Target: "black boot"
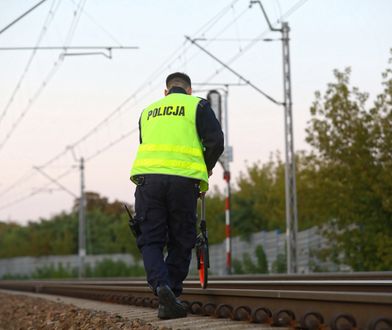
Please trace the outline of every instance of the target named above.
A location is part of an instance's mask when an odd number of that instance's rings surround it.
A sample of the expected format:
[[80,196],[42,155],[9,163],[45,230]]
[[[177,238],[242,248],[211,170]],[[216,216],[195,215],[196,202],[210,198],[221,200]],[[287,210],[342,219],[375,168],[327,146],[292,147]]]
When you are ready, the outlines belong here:
[[159,299],[159,303],[158,316],[161,319],[170,319],[186,317],[187,316],[187,312],[185,308],[176,298],[174,294],[170,288],[166,285],[161,287],[158,287],[157,291]]

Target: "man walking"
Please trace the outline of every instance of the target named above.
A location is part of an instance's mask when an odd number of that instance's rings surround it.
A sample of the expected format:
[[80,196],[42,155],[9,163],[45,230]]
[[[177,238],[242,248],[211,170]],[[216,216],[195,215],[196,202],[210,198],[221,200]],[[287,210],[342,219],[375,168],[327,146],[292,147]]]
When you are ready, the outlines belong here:
[[[131,180],[137,185],[135,193],[135,218],[140,230],[136,243],[142,254],[148,283],[159,299],[158,317],[162,319],[184,317],[188,314],[186,310],[176,298],[182,293],[182,284],[188,273],[192,252],[196,239],[196,211],[199,194],[208,191],[208,177],[212,174],[212,170],[223,151],[224,140],[221,127],[207,101],[192,95],[191,79],[185,73],[176,72],[169,75],[166,80],[165,97],[155,102],[143,110],[139,122],[139,135],[140,145],[131,172]],[[167,255],[164,259],[163,249],[167,247]]]

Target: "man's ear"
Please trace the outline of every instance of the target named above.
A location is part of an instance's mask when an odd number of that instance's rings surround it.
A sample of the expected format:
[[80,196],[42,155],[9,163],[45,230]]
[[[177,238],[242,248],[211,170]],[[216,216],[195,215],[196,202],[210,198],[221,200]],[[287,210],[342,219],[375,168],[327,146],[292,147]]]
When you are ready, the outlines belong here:
[[166,88],[164,91],[164,95],[167,96],[168,94],[168,90]]
[[192,95],[192,88],[190,87],[189,86],[186,90],[186,92],[188,95]]

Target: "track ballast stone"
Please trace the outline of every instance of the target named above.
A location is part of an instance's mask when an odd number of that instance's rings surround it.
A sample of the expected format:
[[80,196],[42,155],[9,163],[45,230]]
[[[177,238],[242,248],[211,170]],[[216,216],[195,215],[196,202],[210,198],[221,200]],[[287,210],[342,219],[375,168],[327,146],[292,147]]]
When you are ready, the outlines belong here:
[[112,330],[123,329],[156,330],[158,327],[153,326],[140,319],[128,320],[119,315],[115,315],[100,311],[82,309],[71,305],[49,301],[41,298],[36,298],[19,295],[12,295],[0,293],[0,330],[35,329],[79,329],[83,330],[92,329],[99,329]]

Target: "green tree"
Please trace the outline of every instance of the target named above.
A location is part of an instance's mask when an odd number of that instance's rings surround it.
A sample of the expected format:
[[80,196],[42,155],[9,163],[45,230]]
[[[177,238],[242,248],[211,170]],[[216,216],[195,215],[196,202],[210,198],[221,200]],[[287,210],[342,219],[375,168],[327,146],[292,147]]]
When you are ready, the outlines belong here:
[[268,163],[262,164],[259,162],[247,167],[245,174],[241,172],[237,182],[238,188],[233,197],[233,232],[247,239],[254,232],[279,228],[284,229],[284,168],[278,156],[276,162],[271,159]]
[[[0,258],[4,258],[24,256],[63,255],[76,254],[78,250],[78,215],[77,213],[79,201],[76,199],[73,209],[70,213],[65,212],[55,215],[49,219],[41,219],[37,222],[29,222],[25,227],[14,223],[4,223],[0,222]],[[123,203],[119,201],[109,202],[107,198],[103,197],[96,193],[92,192],[86,193],[87,207],[86,217],[87,221],[87,252],[91,254],[114,253],[131,253],[136,259],[140,258],[140,254],[136,246],[134,237],[131,234],[128,227],[128,219],[123,207]]]
[[0,223],[0,258],[14,257],[18,256],[23,255],[24,251],[27,251],[28,245],[28,234],[23,227],[15,223]]
[[384,89],[371,108],[367,109],[368,94],[360,92],[358,88],[350,88],[350,68],[343,72],[334,71],[336,82],[329,84],[323,97],[320,92],[316,92],[316,99],[311,109],[311,118],[307,131],[307,141],[314,149],[308,159],[317,189],[314,189],[313,202],[323,218],[331,220],[326,234],[331,241],[331,255],[343,255],[341,262],[349,265],[356,271],[377,270],[390,270],[392,266],[392,199],[392,153],[392,73],[389,68],[384,74]]
[[[234,233],[248,239],[252,233],[264,230],[266,231],[279,229],[283,231],[286,225],[285,220],[285,171],[284,164],[280,158],[279,153],[275,157],[270,159],[267,163],[263,164],[259,162],[247,167],[246,174],[242,173],[237,181],[238,189],[234,192],[233,203],[233,228]],[[318,187],[315,177],[316,168],[311,159],[305,152],[300,152],[296,154],[297,174],[297,185],[299,224],[299,229],[303,230],[322,223],[326,221],[326,217],[321,214],[316,202],[314,205],[315,191]]]
[[209,244],[213,244],[221,242],[225,239],[225,199],[217,187],[213,187],[215,188],[205,196],[206,200],[206,218],[208,233],[209,240]]
[[[87,237],[86,242],[88,254],[121,253],[131,253],[136,259],[140,259],[140,254],[137,248],[135,240],[128,226],[128,217],[123,205],[124,203],[119,201],[109,202],[107,198],[101,196],[97,193],[93,192],[86,192],[86,209]],[[79,200],[75,199],[73,210],[77,210],[79,206]],[[127,204],[132,213],[133,207]]]

